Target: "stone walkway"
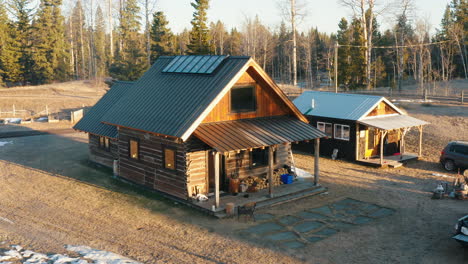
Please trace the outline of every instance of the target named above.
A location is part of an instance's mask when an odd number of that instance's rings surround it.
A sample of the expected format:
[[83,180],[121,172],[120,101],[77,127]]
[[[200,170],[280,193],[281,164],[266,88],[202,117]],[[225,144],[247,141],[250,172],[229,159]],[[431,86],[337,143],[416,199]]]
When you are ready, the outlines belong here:
[[260,223],[241,231],[258,239],[264,239],[269,240],[287,248],[300,248],[312,243],[319,241],[335,234],[338,232],[347,230],[357,226],[369,223],[377,219],[389,216],[393,214],[395,210],[368,203],[348,198],[317,208],[312,208],[292,215],[278,216],[271,214],[256,214],[255,219]]

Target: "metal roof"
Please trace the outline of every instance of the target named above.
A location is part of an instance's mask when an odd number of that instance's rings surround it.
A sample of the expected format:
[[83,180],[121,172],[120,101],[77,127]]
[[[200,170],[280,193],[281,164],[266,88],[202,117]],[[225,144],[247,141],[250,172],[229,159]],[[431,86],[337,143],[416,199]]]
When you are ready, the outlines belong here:
[[245,119],[213,123],[208,123],[202,124],[195,130],[194,135],[218,151],[223,152],[256,148],[291,142],[309,140],[327,136],[312,126],[295,118],[284,116],[276,116],[276,117]]
[[209,74],[213,73],[216,69],[227,56],[197,55],[192,55],[188,56],[176,56],[161,72],[168,73],[182,73],[205,74]]
[[390,116],[385,116],[373,118],[365,119],[358,121],[358,123],[373,127],[384,130],[390,130],[402,128],[412,127],[429,124],[428,122],[406,115],[394,115]]
[[224,59],[212,74],[183,74],[162,72],[174,59],[174,57],[160,57],[153,65],[133,86],[102,118],[105,123],[181,138],[199,118],[224,89],[236,76],[240,76],[242,69],[247,69],[250,57],[231,56]]
[[351,120],[358,120],[364,117],[378,105],[382,101],[384,101],[401,114],[403,114],[399,109],[386,99],[381,96],[355,94],[337,93],[313,91],[307,91],[293,101],[296,106],[304,115],[308,115]]
[[101,123],[101,119],[105,114],[130,88],[133,84],[133,82],[122,82],[118,81],[112,85],[111,89],[93,106],[73,128],[81,131],[111,138],[117,138],[117,127]]

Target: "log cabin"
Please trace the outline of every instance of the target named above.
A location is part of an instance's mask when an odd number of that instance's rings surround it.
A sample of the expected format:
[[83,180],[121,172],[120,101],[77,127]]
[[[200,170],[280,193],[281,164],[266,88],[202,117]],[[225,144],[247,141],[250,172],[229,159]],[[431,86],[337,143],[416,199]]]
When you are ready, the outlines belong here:
[[[118,165],[118,177],[154,190],[176,200],[183,201],[205,209],[218,211],[224,208],[220,194],[229,192],[230,183],[238,179],[256,185],[262,183],[269,196],[273,198],[274,188],[274,170],[292,166],[291,143],[313,140],[316,146],[325,134],[309,124],[307,118],[301,113],[274,82],[252,58],[241,56],[164,56],[159,58],[143,76],[125,89],[120,89],[123,84],[115,84],[88,114],[99,113],[82,119],[74,128],[90,134],[90,158],[101,163],[109,164],[110,159],[96,159],[95,135],[112,139],[111,146],[115,145],[117,150],[112,157]],[[315,154],[313,186],[318,186],[319,164],[318,166],[318,146]],[[200,203],[193,198],[200,195],[208,197],[208,202]],[[108,134],[98,133],[98,126],[114,131]],[[125,93],[113,91],[117,88]]]
[[[416,159],[422,155],[422,129],[426,122],[407,115],[400,109],[384,97],[379,96],[355,94],[337,93],[314,91],[306,91],[293,101],[296,106],[308,119],[312,125],[326,134],[326,138],[321,140],[321,155],[356,161],[370,165],[398,167],[405,161]],[[405,153],[405,136],[411,128],[417,128],[419,132],[419,154]]]

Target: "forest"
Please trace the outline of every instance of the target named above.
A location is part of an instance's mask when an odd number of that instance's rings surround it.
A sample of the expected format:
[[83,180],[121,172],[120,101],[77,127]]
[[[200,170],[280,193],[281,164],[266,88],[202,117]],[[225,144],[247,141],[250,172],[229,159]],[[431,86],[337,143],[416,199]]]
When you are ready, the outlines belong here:
[[[169,27],[165,12],[159,11],[156,0],[75,0],[65,13],[62,0],[39,0],[36,6],[32,0],[0,0],[0,87],[43,84],[73,80],[93,80],[111,78],[121,80],[137,80],[159,56],[188,54],[239,55],[252,56],[277,82],[311,88],[336,84],[343,89],[370,89],[383,86],[401,90],[402,83],[409,80],[422,85],[428,82],[467,78],[468,2],[464,0],[453,0],[447,5],[435,34],[430,34],[430,25],[426,20],[414,17],[414,0],[396,0],[390,7],[385,0],[338,0],[342,7],[350,10],[353,15],[336,22],[339,28],[336,33],[327,34],[312,26],[308,30],[300,31],[296,27],[301,17],[306,15],[299,0],[279,0],[278,11],[284,14],[282,23],[273,28],[266,25],[257,17],[247,17],[239,23],[239,27],[227,28],[221,20],[209,21],[207,15],[210,10],[210,0],[192,0],[193,15],[190,19],[192,27],[175,34]],[[382,30],[379,19],[382,13],[392,13],[394,24],[388,29]]]

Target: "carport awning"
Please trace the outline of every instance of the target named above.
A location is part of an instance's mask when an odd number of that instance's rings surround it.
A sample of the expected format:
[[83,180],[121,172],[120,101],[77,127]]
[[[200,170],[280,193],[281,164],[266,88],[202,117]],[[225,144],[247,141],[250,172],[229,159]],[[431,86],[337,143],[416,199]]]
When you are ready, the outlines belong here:
[[403,128],[413,127],[430,124],[428,122],[406,115],[393,115],[395,116],[390,116],[371,118],[369,119],[359,120],[358,123],[368,126],[383,130],[391,130]]
[[297,119],[285,116],[279,116],[268,118],[258,118],[202,124],[195,130],[194,135],[219,152],[225,152],[263,147],[285,143],[303,141],[327,136],[312,126]]

